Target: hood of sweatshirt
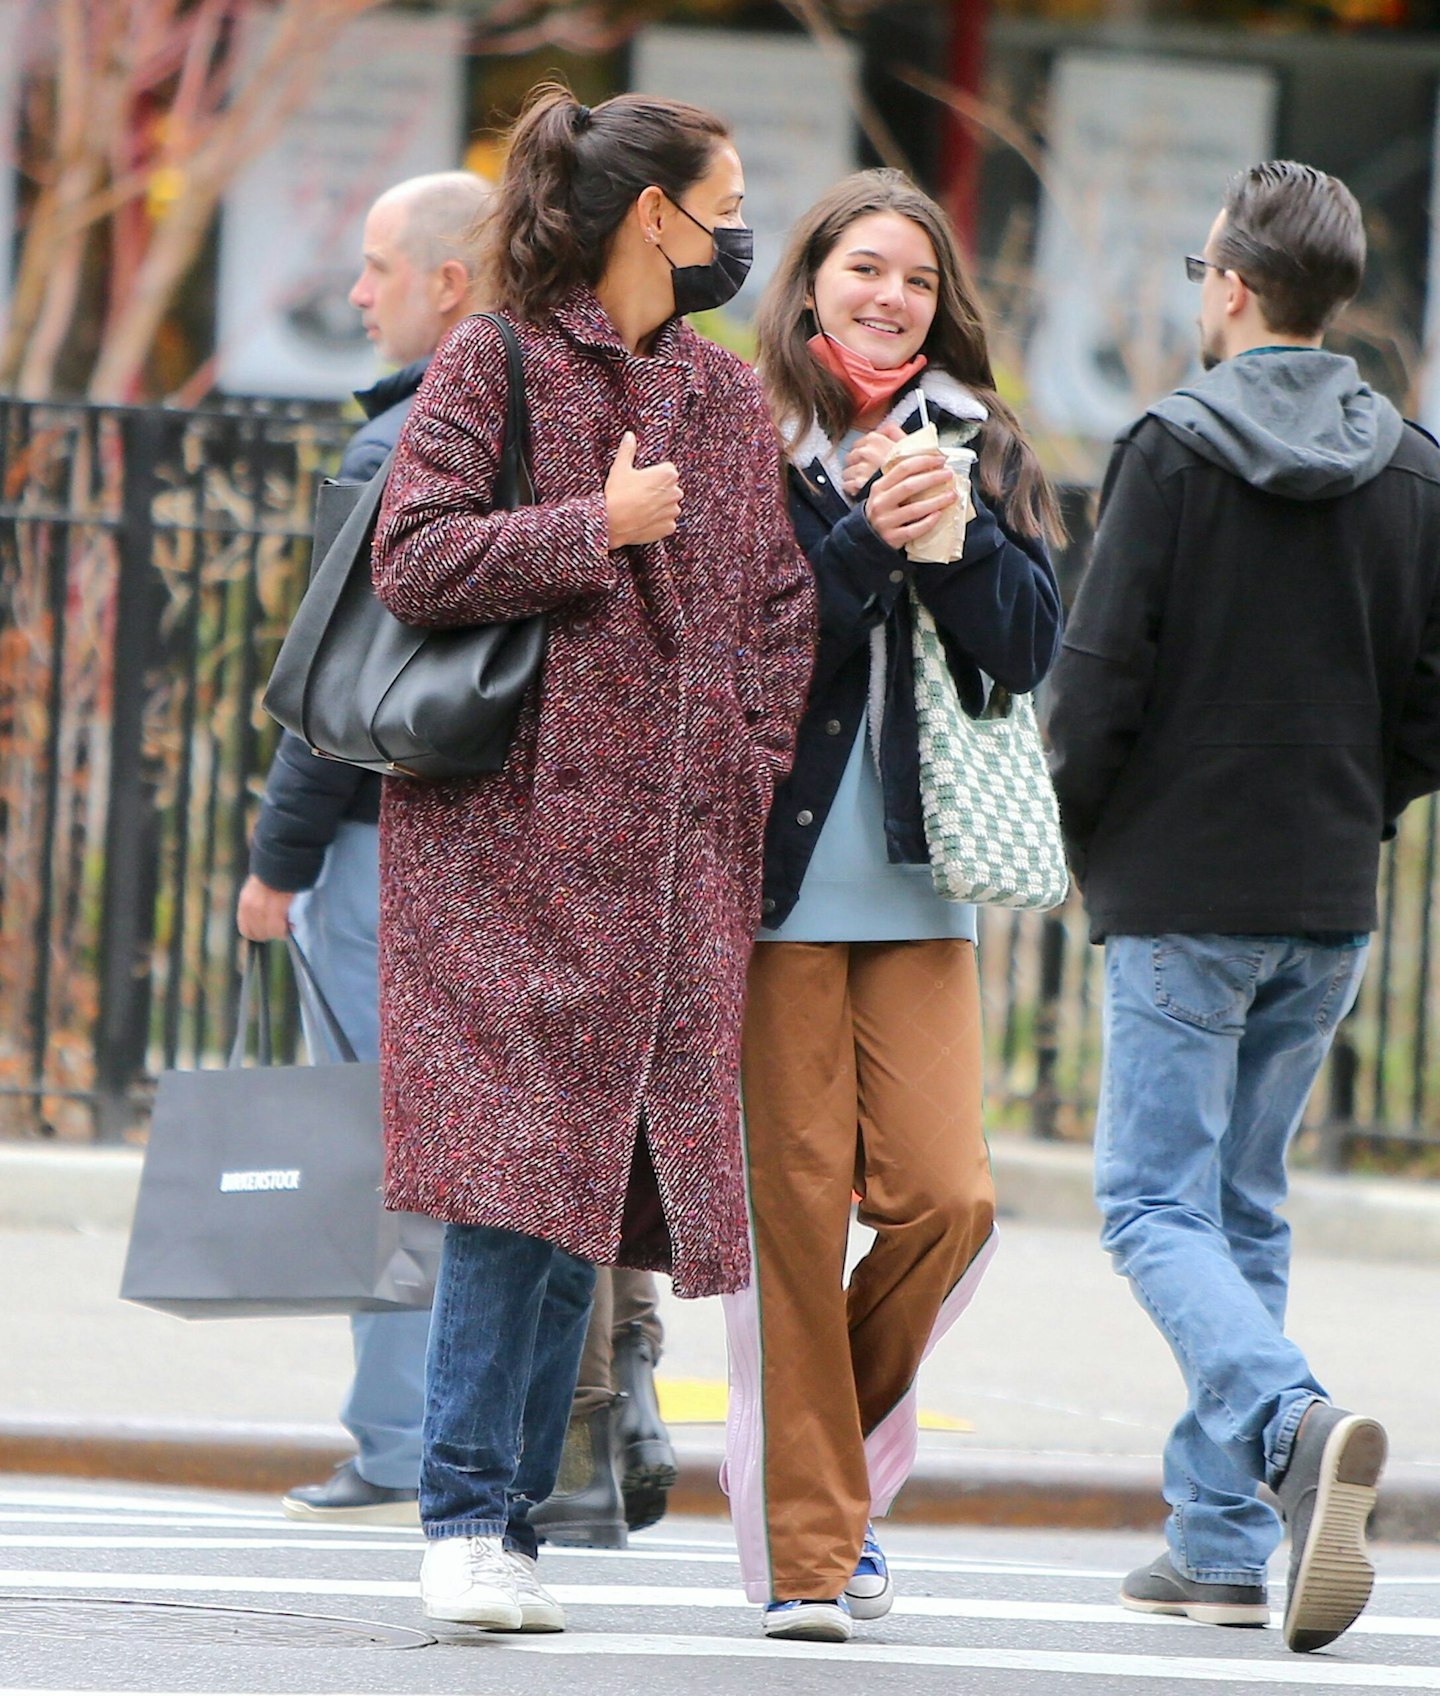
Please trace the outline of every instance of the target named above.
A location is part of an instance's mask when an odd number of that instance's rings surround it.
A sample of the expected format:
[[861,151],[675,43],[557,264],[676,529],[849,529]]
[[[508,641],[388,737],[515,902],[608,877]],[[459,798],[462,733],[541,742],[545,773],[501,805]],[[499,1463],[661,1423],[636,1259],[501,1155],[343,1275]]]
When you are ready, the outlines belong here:
[[1147,409],[1165,428],[1207,460],[1236,475],[1257,489],[1292,499],[1317,500],[1344,495],[1372,479],[1389,463],[1400,440],[1404,424],[1393,404],[1362,381],[1353,359],[1321,350],[1284,348],[1252,351],[1228,359]]

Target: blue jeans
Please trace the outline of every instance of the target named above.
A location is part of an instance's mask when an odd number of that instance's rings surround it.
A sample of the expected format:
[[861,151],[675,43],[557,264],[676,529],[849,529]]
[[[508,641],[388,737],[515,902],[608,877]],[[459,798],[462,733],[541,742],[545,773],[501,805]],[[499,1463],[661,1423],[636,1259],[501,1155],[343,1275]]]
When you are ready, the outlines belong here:
[[1287,1192],[1286,1152],[1335,1031],[1357,995],[1367,950],[1264,937],[1163,935],[1111,937],[1105,945],[1105,1061],[1096,1140],[1096,1194],[1104,1219],[1102,1242],[1171,1346],[1185,1380],[1189,1400],[1165,1447],[1164,1478],[1170,1552],[1178,1571],[1201,1582],[1259,1583],[1281,1534],[1277,1515],[1257,1497],[1258,1481],[1279,1479],[1303,1413],[1324,1391],[1283,1329],[1289,1276],[1289,1226],[1276,1213]]
[[[378,824],[346,820],[327,850],[318,883],[293,901],[291,915],[296,937],[359,1060],[378,1058]],[[412,1312],[356,1314],[350,1318],[356,1371],[339,1416],[357,1445],[356,1468],[363,1480],[382,1488],[416,1489],[420,1463],[425,1361],[430,1318],[426,1310]],[[307,1041],[313,1061],[334,1060],[323,1038],[307,1029]]]
[[426,1536],[503,1536],[508,1545],[534,1558],[538,1542],[527,1515],[554,1490],[596,1281],[595,1265],[538,1238],[508,1230],[452,1223],[447,1226],[434,1304],[427,1372],[419,1509]]

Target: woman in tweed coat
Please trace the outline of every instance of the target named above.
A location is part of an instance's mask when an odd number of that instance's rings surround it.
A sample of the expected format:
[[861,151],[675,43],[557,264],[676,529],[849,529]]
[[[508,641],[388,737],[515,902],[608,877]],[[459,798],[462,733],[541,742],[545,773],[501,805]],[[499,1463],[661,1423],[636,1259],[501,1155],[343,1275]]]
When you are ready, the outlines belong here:
[[479,318],[462,322],[437,352],[401,437],[377,531],[373,563],[378,596],[402,621],[440,628],[546,613],[547,661],[501,773],[456,784],[387,780],[382,813],[382,1070],[388,1145],[387,1203],[449,1221],[431,1334],[420,1502],[427,1539],[421,1590],[430,1616],[507,1629],[561,1629],[564,1616],[535,1580],[529,1510],[554,1484],[597,1262],[664,1269],[692,1297],[742,1287],[749,1267],[736,1086],[746,959],[759,912],[763,827],[773,788],[787,770],[811,664],[815,589],[785,512],[778,440],[749,367],[695,335],[678,315],[731,297],[749,266],[740,162],[720,121],[695,108],[627,94],[591,111],[552,87],[539,92],[515,130],[489,236],[488,297],[514,321],[524,352],[536,503],[513,513],[487,510],[504,422],[505,364],[499,332]]

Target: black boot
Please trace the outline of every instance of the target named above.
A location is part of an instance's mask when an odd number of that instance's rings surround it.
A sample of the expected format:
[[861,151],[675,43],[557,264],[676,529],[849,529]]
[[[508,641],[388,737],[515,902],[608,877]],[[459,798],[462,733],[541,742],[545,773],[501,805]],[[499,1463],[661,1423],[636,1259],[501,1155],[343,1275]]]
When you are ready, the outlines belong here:
[[679,1477],[675,1453],[660,1414],[654,1380],[655,1353],[651,1342],[639,1321],[631,1321],[618,1332],[613,1342],[612,1371],[614,1385],[623,1398],[617,1410],[616,1441],[626,1519],[630,1530],[641,1530],[656,1523],[665,1515],[668,1493]]
[[606,1549],[625,1548],[627,1539],[624,1505],[615,1459],[615,1431],[616,1399],[588,1416],[570,1419],[554,1493],[530,1513],[529,1520],[541,1540],[554,1544]]

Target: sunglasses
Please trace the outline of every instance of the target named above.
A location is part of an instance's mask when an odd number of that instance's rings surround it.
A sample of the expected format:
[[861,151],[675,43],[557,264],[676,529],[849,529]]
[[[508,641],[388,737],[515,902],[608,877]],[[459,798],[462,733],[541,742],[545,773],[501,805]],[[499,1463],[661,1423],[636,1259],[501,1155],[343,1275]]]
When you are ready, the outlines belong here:
[[1208,260],[1198,255],[1186,255],[1184,260],[1186,276],[1189,282],[1197,284],[1202,283],[1207,269],[1214,269],[1223,273],[1229,268]]

